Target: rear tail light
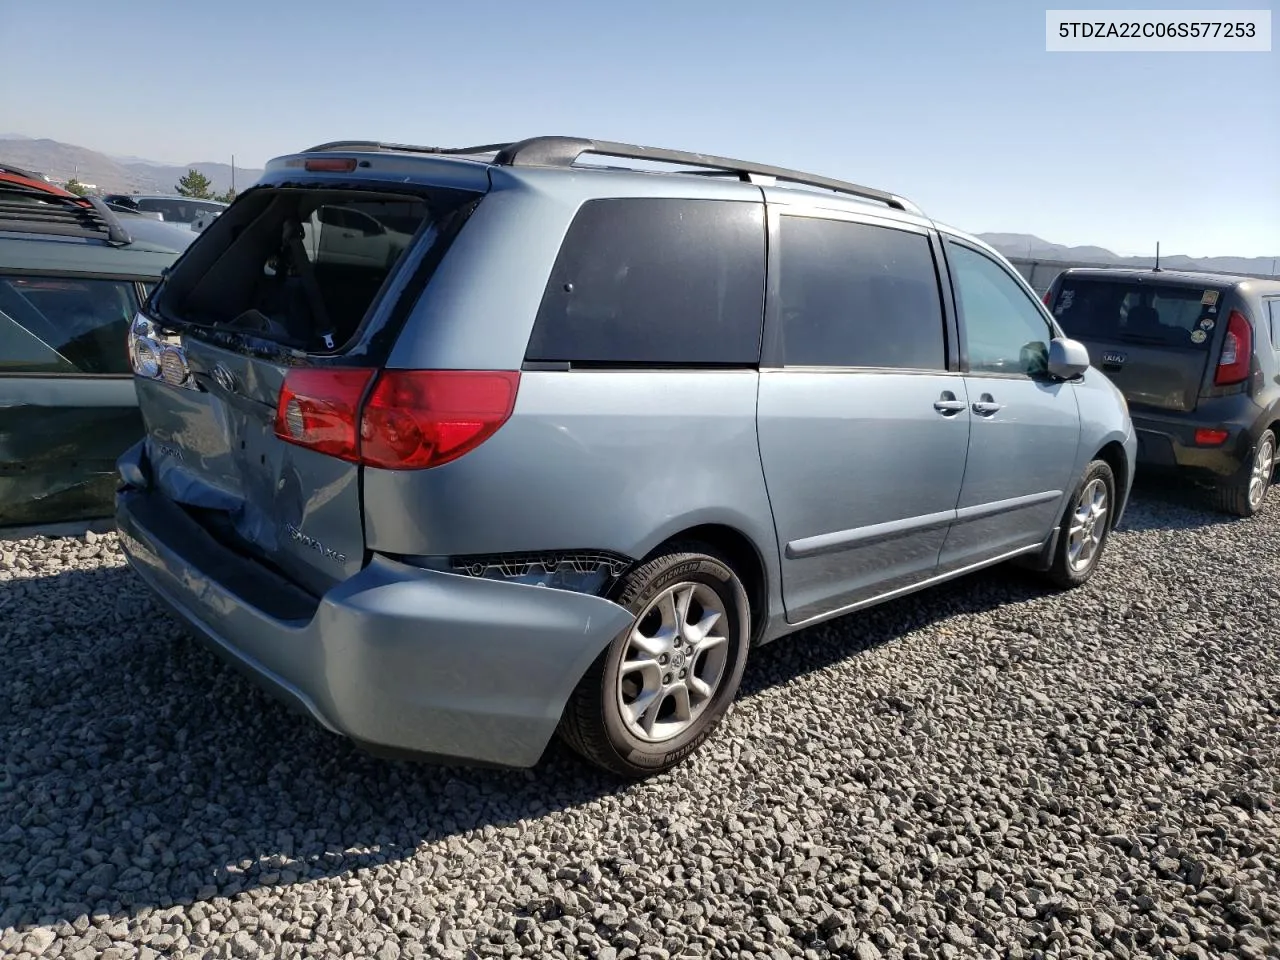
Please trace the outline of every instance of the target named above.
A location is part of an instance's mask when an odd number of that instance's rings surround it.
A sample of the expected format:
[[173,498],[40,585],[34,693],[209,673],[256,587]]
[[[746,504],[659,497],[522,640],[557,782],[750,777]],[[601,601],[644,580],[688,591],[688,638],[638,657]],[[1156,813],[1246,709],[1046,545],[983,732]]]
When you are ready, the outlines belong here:
[[311,172],[350,172],[356,170],[357,162],[355,158],[313,158],[305,160],[304,169]]
[[1195,444],[1201,446],[1218,446],[1225,442],[1229,436],[1229,431],[1220,429],[1200,428],[1195,431],[1194,438]]
[[376,371],[356,368],[309,368],[292,370],[287,375],[276,407],[275,432],[280,439],[345,460],[388,469],[422,469],[446,463],[475,449],[497,431],[511,416],[519,383],[518,371],[383,371],[366,399],[365,395]]
[[1224,386],[1241,383],[1248,379],[1251,367],[1252,347],[1252,329],[1248,321],[1239,311],[1233,310],[1229,316],[1220,356],[1214,379],[1215,385]]
[[385,371],[379,379],[364,408],[361,421],[361,460],[368,465],[396,469],[421,469],[449,462],[478,447],[502,426],[512,413],[519,383],[518,371]]
[[349,368],[310,368],[291,370],[287,375],[278,400],[274,429],[276,436],[286,441],[347,461],[359,461],[358,412],[361,399],[373,374],[373,370]]
[[1046,307],[1050,307],[1052,298],[1052,290],[1050,289],[1045,292],[1042,299],[1043,302]]

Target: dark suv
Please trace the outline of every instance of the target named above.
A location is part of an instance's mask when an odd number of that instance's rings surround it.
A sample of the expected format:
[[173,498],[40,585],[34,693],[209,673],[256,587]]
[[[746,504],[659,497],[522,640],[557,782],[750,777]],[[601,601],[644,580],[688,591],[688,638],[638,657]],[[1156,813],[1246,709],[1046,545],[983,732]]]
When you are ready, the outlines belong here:
[[1138,438],[1138,458],[1141,468],[1174,468],[1211,485],[1217,507],[1244,518],[1260,512],[1274,473],[1280,421],[1280,282],[1225,275],[1167,271],[1076,268],[1064,271],[1052,284],[1044,299],[1066,334],[1085,343],[1094,362],[1119,386],[1129,403]]

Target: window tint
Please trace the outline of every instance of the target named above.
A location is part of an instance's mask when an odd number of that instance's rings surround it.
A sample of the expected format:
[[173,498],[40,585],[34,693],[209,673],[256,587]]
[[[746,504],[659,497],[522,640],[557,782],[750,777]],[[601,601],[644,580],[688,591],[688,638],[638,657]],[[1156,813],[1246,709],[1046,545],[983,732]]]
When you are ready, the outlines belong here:
[[1269,307],[1269,318],[1272,344],[1274,349],[1280,352],[1280,299],[1268,301]]
[[783,216],[780,229],[780,261],[778,282],[783,362],[788,365],[882,367],[893,368],[940,369],[945,367],[944,325],[933,256],[928,239],[921,234],[851,222]]
[[130,372],[126,349],[127,329],[138,305],[132,281],[0,276],[0,373],[57,373],[126,374]]
[[763,205],[748,202],[631,198],[590,201],[581,208],[569,230],[551,274],[527,349],[528,360],[676,365],[683,364],[741,364],[758,362],[765,279],[765,233]]
[[1048,323],[1036,304],[1005,270],[990,258],[969,248],[948,243],[948,255],[956,294],[964,323],[969,365],[971,372],[1040,375],[1047,371],[1048,344],[1051,334]]
[[1211,333],[1218,317],[1217,305],[1226,291],[1219,289],[1123,280],[1103,280],[1086,277],[1066,277],[1053,304],[1054,315],[1067,335],[1079,339],[1095,339],[1205,350],[1212,340]]

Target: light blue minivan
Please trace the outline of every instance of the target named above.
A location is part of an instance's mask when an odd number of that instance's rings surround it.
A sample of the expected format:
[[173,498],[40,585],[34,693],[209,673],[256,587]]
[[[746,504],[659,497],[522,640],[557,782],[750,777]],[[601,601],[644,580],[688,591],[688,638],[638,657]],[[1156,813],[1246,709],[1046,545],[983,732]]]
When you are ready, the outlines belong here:
[[451,149],[362,142],[326,144],[279,160],[200,235],[136,317],[129,343],[147,438],[122,457],[117,526],[133,568],[215,648],[328,728],[377,751],[532,766],[556,732],[591,761],[626,777],[666,770],[697,749],[732,702],[751,646],[1001,561],[1021,561],[1066,588],[1089,579],[1130,493],[1136,444],[1125,401],[1004,259],[984,243],[932,221],[899,195],[800,172],[696,154],[556,136],[515,143]]

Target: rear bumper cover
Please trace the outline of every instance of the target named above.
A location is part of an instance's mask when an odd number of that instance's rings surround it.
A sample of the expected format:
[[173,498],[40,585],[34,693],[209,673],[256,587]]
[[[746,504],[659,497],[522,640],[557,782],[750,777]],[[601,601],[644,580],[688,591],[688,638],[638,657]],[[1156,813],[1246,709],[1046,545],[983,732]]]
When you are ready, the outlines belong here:
[[[1201,405],[1210,408],[1192,413],[1163,415],[1137,411],[1131,414],[1138,440],[1137,461],[1140,467],[1174,469],[1198,474],[1206,479],[1226,480],[1237,474],[1245,463],[1250,462],[1255,441],[1254,431],[1262,410],[1245,397],[1238,397],[1231,405],[1202,401]],[[1197,429],[1216,429],[1228,431],[1229,436],[1224,443],[1212,446],[1197,445],[1194,438]]]
[[599,597],[423,570],[376,555],[364,569],[316,600],[273,581],[267,569],[223,547],[162,494],[131,486],[142,445],[125,453],[120,466],[126,482],[117,495],[117,527],[128,561],[155,592],[210,645],[278,697],[310,714],[320,724],[373,750],[519,767],[535,765],[553,734],[570,693],[591,662],[633,618],[627,610]]

